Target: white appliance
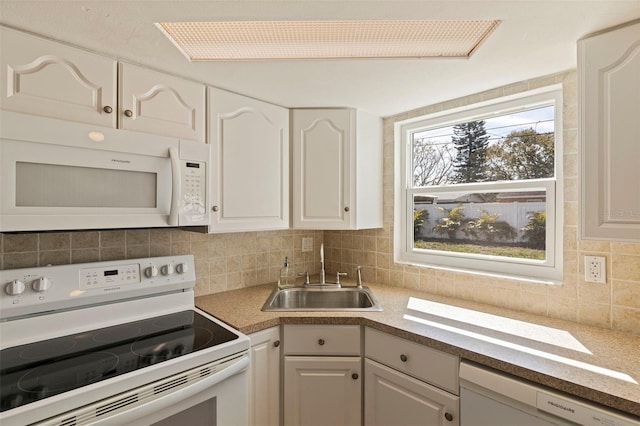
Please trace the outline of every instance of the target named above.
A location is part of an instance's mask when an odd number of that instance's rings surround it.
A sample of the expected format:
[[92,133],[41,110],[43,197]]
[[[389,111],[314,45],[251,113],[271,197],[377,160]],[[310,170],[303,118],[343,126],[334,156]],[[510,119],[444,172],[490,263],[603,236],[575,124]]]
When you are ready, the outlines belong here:
[[195,280],[193,256],[187,255],[0,271],[0,332],[2,336],[0,356],[0,424],[6,426],[155,425],[162,426],[187,425],[246,425],[248,421],[248,392],[249,338],[194,307],[193,287]]
[[573,426],[577,425],[588,426],[640,426],[640,419],[623,416],[612,411],[573,397],[548,390],[542,387],[487,369],[462,361],[460,367],[460,384],[461,426]]
[[208,144],[165,137],[2,111],[0,117],[0,232],[15,231],[122,228],[178,226],[203,226],[209,224],[209,214],[207,189],[210,148]]

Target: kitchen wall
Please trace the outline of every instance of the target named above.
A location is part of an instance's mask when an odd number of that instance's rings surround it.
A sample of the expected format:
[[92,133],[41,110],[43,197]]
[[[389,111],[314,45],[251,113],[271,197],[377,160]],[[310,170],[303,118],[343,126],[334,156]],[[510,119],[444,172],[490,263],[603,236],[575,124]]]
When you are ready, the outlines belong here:
[[[571,71],[515,84],[433,105],[386,118],[384,122],[384,225],[382,229],[358,231],[277,231],[206,235],[175,229],[155,229],[46,233],[0,234],[0,269],[179,254],[194,253],[196,261],[197,275],[196,294],[201,295],[276,281],[284,257],[289,256],[296,270],[317,273],[319,244],[324,241],[328,272],[342,271],[353,273],[355,265],[363,265],[363,277],[366,281],[415,289],[618,330],[640,333],[640,244],[578,240],[577,111],[577,88],[576,73]],[[556,83],[563,84],[564,200],[564,282],[559,287],[399,264],[393,262],[393,188],[394,122]],[[583,259],[584,255],[600,255],[607,257],[607,284],[585,283],[583,277]],[[313,237],[315,249],[311,252],[301,253],[302,237]]]
[[[583,323],[640,334],[640,244],[600,241],[587,241],[578,239],[578,182],[577,121],[578,113],[576,72],[572,71],[522,82],[396,115],[384,120],[384,229],[351,232],[343,231],[327,231],[324,236],[329,270],[352,271],[355,264],[363,265],[363,277],[368,281],[420,290]],[[564,200],[564,280],[562,285],[555,286],[504,279],[399,264],[393,262],[393,247],[394,123],[403,120],[499,97],[558,83],[563,84]],[[607,257],[607,284],[597,284],[584,282],[584,255],[598,255]]]
[[[122,230],[26,233],[10,233],[0,234],[0,269],[10,269],[26,267],[127,259],[158,256],[194,254],[196,269],[196,296],[278,281],[279,270],[287,255],[297,271],[319,272],[319,247],[323,240],[323,231],[296,231],[292,230],[222,234],[203,234],[176,229],[137,229],[133,230]],[[302,237],[313,237],[314,251],[302,253]]]

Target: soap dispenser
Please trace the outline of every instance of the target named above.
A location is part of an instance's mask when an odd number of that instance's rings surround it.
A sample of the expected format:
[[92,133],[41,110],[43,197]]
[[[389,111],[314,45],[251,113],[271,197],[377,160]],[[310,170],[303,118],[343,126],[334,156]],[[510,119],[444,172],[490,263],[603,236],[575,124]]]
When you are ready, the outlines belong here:
[[280,273],[278,283],[278,288],[281,289],[290,288],[295,286],[295,280],[296,278],[294,269],[290,267],[288,257],[285,256],[284,267],[280,269]]

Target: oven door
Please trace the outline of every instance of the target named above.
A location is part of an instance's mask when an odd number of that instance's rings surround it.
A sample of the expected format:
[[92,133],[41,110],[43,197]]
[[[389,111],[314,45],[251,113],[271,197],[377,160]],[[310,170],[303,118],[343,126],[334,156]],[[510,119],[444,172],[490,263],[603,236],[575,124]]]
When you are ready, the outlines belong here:
[[187,371],[63,414],[33,425],[44,426],[81,425],[95,425],[112,426],[116,425],[139,426],[215,426],[248,425],[248,376],[249,356],[247,352],[239,354],[208,364]]

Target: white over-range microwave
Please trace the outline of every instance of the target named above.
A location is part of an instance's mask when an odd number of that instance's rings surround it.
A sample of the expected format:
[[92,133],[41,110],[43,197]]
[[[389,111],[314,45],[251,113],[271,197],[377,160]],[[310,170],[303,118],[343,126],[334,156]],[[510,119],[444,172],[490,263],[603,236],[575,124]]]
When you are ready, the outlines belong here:
[[207,187],[209,157],[209,145],[197,142],[20,114],[2,111],[0,115],[0,232],[23,231],[188,226],[202,226],[210,224]]

